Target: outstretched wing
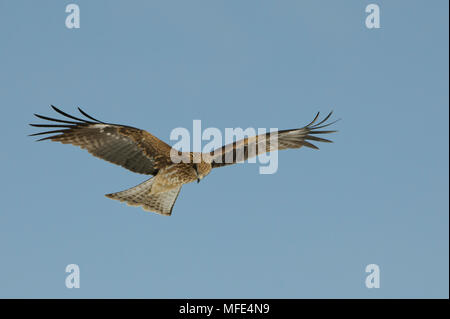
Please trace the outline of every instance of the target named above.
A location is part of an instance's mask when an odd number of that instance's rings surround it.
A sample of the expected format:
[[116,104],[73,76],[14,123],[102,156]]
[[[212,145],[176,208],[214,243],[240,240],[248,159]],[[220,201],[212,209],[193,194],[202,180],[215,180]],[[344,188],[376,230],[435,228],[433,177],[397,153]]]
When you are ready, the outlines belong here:
[[246,138],[224,146],[211,152],[210,155],[212,158],[212,167],[219,167],[245,161],[249,158],[271,151],[298,148],[304,146],[315,149],[319,148],[309,141],[325,142],[330,143],[333,141],[315,136],[317,134],[324,134],[338,132],[334,130],[319,130],[335,123],[336,121],[330,123],[324,124],[332,115],[332,111],[321,121],[315,125],[320,113],[318,112],[313,121],[302,128],[285,130],[268,133]]
[[[171,147],[146,131],[127,126],[107,123],[102,122],[92,117],[79,108],[80,113],[85,116],[88,120],[75,117],[64,112],[52,105],[51,107],[57,112],[71,120],[63,119],[56,119],[36,114],[34,114],[37,118],[54,122],[50,124],[29,124],[35,127],[56,128],[53,130],[31,134],[32,136],[57,133],[40,139],[37,141],[50,140],[60,142],[64,144],[71,144],[85,149],[90,153],[95,156],[123,167],[133,172],[145,174],[156,174],[159,169],[170,163],[170,153]],[[65,124],[55,124],[55,122],[60,123]]]

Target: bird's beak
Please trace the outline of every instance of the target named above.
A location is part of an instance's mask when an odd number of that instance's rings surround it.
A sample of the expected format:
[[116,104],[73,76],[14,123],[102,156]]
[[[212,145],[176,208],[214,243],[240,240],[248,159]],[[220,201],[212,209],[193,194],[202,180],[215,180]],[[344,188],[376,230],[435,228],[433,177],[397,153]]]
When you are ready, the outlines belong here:
[[198,178],[197,181],[198,184],[200,182],[200,178]]

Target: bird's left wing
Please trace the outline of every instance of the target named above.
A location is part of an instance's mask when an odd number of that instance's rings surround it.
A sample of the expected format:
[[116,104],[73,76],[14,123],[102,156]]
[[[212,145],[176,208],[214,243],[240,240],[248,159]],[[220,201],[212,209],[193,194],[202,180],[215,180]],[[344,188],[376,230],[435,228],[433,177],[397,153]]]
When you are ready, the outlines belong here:
[[37,141],[48,140],[60,142],[64,144],[71,144],[85,149],[90,153],[95,156],[123,167],[133,172],[144,174],[148,174],[155,175],[159,169],[170,163],[170,146],[146,131],[133,127],[102,122],[92,117],[79,108],[80,113],[88,119],[82,119],[68,114],[53,106],[54,110],[69,119],[56,119],[36,114],[34,115],[41,119],[64,124],[30,124],[32,127],[55,128],[55,130],[48,131],[31,134],[32,136],[57,133],[40,139]]
[[325,142],[330,143],[330,140],[314,136],[317,134],[324,134],[338,132],[334,130],[319,130],[335,123],[336,121],[324,124],[330,117],[332,113],[331,111],[323,120],[315,125],[320,113],[315,116],[314,120],[304,127],[295,129],[283,130],[259,135],[242,139],[233,143],[228,144],[215,150],[209,154],[211,157],[212,167],[219,167],[233,164],[245,161],[249,158],[257,156],[264,153],[279,150],[298,148],[304,146],[315,149],[319,148],[309,141]]

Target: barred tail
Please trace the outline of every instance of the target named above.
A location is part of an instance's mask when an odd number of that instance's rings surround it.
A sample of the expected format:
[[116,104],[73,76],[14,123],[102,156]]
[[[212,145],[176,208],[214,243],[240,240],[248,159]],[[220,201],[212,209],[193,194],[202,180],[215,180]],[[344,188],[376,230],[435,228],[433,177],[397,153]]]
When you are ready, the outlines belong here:
[[154,179],[153,177],[148,180],[134,187],[120,192],[108,194],[105,195],[106,197],[124,202],[131,206],[141,206],[144,210],[158,213],[164,215],[171,215],[174,204],[180,192],[181,186],[177,187],[166,192],[150,195],[150,193]]

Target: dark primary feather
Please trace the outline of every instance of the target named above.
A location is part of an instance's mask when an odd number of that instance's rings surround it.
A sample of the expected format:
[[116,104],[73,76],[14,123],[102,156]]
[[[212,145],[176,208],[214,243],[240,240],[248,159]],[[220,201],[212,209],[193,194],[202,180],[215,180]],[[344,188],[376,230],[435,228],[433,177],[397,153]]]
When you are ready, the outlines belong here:
[[85,116],[86,117],[96,122],[105,124],[105,123],[98,120],[94,118],[86,113],[79,107],[78,108],[79,112]]
[[325,118],[318,123],[314,124],[318,120],[320,113],[319,111],[312,121],[307,125],[302,128],[283,130],[279,131],[246,138],[224,146],[210,153],[213,159],[212,163],[213,167],[219,167],[236,163],[267,152],[286,149],[297,148],[304,146],[315,149],[319,148],[308,141],[331,143],[332,141],[327,139],[318,137],[313,135],[320,134],[327,134],[337,132],[336,130],[318,130],[330,126],[339,120],[324,124],[332,116],[332,110]]
[[34,127],[49,128],[56,128],[56,130],[45,131],[32,134],[29,136],[34,136],[58,133],[39,139],[38,141],[48,140],[57,141],[62,143],[75,145],[85,149],[93,155],[128,169],[136,173],[149,174],[155,175],[159,169],[170,162],[170,146],[155,137],[146,131],[132,127],[102,122],[89,115],[80,108],[77,110],[88,119],[79,118],[64,112],[52,105],[51,107],[57,112],[67,118],[63,120],[35,114],[35,116],[41,119],[58,123],[66,123],[64,124],[29,124]]

